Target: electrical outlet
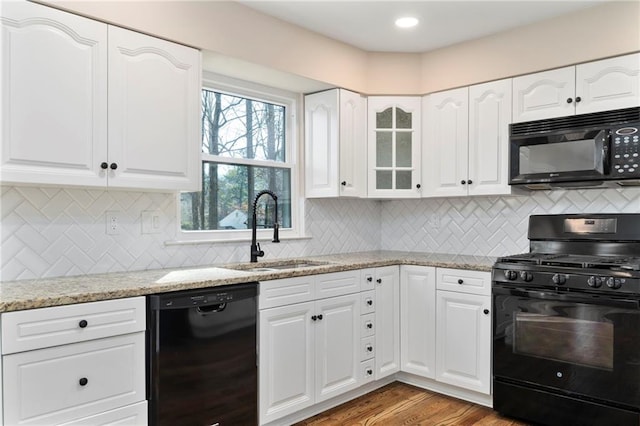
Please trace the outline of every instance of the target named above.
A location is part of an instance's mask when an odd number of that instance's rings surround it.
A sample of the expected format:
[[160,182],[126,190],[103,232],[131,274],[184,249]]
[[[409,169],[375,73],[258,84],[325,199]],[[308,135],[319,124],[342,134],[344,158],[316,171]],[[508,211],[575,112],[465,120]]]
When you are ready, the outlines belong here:
[[118,235],[120,232],[120,211],[106,211],[106,235]]

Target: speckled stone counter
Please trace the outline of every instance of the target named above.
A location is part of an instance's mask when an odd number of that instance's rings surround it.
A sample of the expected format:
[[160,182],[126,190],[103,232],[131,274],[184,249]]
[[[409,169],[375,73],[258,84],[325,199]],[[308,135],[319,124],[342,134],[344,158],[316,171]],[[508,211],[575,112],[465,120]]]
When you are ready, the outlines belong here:
[[120,273],[115,273],[5,282],[0,282],[0,312],[4,312],[136,296],[190,289],[203,288],[248,282],[254,282],[299,276],[394,265],[419,265],[485,271],[490,271],[495,259],[491,257],[393,251],[374,251],[318,256],[310,256],[294,260],[324,263],[319,265],[298,267],[293,269],[273,270],[255,270],[256,267],[270,268],[293,260],[281,259],[250,264],[246,263],[239,264],[217,265],[178,269],[167,269]]

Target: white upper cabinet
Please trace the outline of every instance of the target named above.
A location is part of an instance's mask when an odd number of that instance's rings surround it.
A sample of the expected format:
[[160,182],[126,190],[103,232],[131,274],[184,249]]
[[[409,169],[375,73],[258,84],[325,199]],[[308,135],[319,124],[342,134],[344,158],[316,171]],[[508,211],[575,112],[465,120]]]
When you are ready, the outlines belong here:
[[2,142],[0,180],[11,183],[67,185],[170,190],[193,190],[199,188],[200,160],[200,52],[194,49],[108,25],[44,6],[26,2],[7,2],[2,9],[3,44],[2,49]]
[[506,79],[488,83],[431,94],[423,98],[423,118],[425,125],[422,159],[424,190],[422,195],[425,197],[510,194],[508,182],[508,127],[511,117],[511,79]]
[[106,173],[99,166],[107,157],[107,25],[29,2],[3,2],[2,7],[2,129],[0,180],[4,182],[72,184],[77,185],[104,186]]
[[513,122],[521,122],[631,107],[640,106],[640,53],[628,55],[518,77],[513,79]]
[[305,176],[306,197],[313,198],[346,196],[351,197],[366,197],[366,98],[359,94],[342,89],[333,89],[328,91],[321,92],[305,96]]
[[120,28],[109,26],[109,156],[111,164],[118,163],[114,178],[109,182],[110,186],[158,189],[198,189],[200,170],[200,93],[201,87],[200,52],[194,49]]
[[419,198],[421,193],[420,155],[421,143],[421,97],[403,97],[377,96],[368,98],[368,114],[367,118],[368,128],[368,196],[372,198]]
[[468,87],[431,94],[423,98],[424,106],[425,139],[423,152],[424,188],[423,196],[458,196],[467,194],[468,156]]

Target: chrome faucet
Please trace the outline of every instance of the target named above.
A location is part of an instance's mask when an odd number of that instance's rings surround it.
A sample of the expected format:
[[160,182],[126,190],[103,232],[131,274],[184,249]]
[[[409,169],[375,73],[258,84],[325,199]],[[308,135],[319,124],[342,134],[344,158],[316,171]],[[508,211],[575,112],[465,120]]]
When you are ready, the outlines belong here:
[[274,192],[267,190],[263,190],[257,194],[253,203],[252,226],[251,258],[250,262],[254,263],[258,261],[258,257],[263,257],[265,252],[260,249],[260,245],[257,242],[257,216],[256,218],[257,202],[261,196],[267,194],[273,198],[275,204],[274,221],[274,233],[272,242],[279,243],[279,226],[277,221],[278,219],[278,208],[277,197]]

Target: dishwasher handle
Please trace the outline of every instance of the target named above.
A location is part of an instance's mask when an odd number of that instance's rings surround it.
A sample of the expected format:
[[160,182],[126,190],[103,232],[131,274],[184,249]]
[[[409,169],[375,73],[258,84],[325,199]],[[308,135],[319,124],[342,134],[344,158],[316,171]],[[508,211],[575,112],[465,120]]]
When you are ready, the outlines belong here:
[[157,294],[148,296],[149,304],[149,309],[158,311],[159,310],[197,308],[202,312],[212,312],[216,309],[225,309],[220,305],[225,305],[231,303],[250,298],[256,298],[258,291],[258,282],[250,282],[225,286],[221,286],[199,289]]

